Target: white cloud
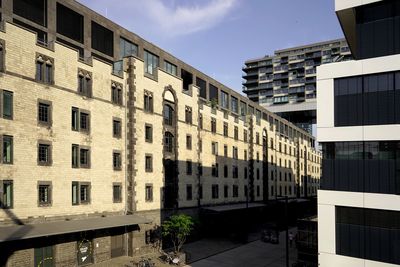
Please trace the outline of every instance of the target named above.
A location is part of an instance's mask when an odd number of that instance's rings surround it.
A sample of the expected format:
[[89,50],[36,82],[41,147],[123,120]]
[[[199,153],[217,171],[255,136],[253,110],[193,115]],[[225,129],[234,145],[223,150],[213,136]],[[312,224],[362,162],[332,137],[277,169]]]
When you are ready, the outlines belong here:
[[177,36],[178,35],[184,35],[208,29],[216,25],[223,20],[226,15],[231,11],[237,2],[237,0],[212,0],[206,4],[201,6],[197,4],[194,4],[190,6],[183,6],[177,5],[171,6],[167,6],[164,0],[146,0],[141,4],[147,9],[147,13],[149,17],[165,34]]

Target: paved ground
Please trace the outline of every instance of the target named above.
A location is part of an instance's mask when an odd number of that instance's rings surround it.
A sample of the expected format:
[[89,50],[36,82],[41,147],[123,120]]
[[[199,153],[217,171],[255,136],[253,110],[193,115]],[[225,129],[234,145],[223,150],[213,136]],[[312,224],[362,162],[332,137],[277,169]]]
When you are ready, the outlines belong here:
[[[280,267],[285,266],[285,233],[281,231],[280,238],[280,243],[276,245],[259,241],[260,233],[255,233],[249,236],[250,243],[245,244],[237,243],[224,239],[204,239],[185,245],[184,250],[188,252],[188,262],[191,262],[184,267],[212,267],[216,266],[221,267]],[[140,259],[124,256],[100,263],[91,265],[97,267],[136,267],[136,262]],[[149,256],[155,264],[156,267],[167,267],[173,266],[164,263],[156,257],[160,256],[155,254]],[[294,262],[297,256],[296,248],[292,247],[289,253],[291,261],[290,265]],[[290,230],[295,234],[295,229]]]
[[[279,245],[274,245],[257,240],[244,245],[229,249],[221,253],[199,260],[187,265],[187,267],[208,267],[212,266],[225,267],[241,267],[245,266],[258,267],[281,267],[286,265],[285,256],[285,235],[283,231],[280,235],[280,241]],[[289,254],[290,256],[290,265],[294,262],[297,256],[296,248],[290,248]],[[192,257],[197,254],[192,250]],[[208,250],[211,248],[205,248]],[[294,232],[293,228],[292,232]]]

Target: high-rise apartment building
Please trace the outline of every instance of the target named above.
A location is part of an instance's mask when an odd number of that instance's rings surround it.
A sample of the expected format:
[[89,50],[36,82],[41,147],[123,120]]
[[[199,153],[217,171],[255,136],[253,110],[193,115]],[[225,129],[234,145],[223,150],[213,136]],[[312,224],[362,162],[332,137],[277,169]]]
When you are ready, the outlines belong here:
[[329,41],[291,48],[275,51],[274,55],[246,61],[243,69],[244,73],[243,92],[247,95],[249,99],[257,103],[271,111],[305,129],[311,133],[312,125],[316,123],[316,97],[317,93],[316,80],[316,70],[317,66],[328,63],[348,60],[352,58],[348,45],[344,39]]
[[318,111],[317,115],[318,139],[323,148],[323,177],[318,195],[318,229],[319,265],[324,267],[343,266],[355,267],[368,266],[400,266],[400,106],[400,1],[384,0],[336,0],[336,12],[355,60],[320,66],[317,71],[318,100],[317,101]]
[[167,215],[179,211],[195,215],[202,209],[219,205],[241,207],[262,205],[278,196],[301,197],[315,197],[319,184],[321,156],[314,148],[314,138],[300,128],[270,112],[150,43],[76,2],[68,0],[3,0],[0,10],[3,19],[0,34],[0,266],[74,266],[100,262],[122,255],[142,255],[152,250],[152,229],[160,225]]

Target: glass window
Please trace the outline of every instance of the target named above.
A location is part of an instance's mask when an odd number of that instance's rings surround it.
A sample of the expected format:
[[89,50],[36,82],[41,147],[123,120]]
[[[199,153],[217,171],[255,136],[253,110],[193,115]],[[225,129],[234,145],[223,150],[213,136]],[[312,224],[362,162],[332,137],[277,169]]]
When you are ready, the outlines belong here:
[[13,162],[13,137],[11,136],[3,136],[3,144],[2,149],[3,147],[2,158],[2,162],[5,164],[12,164]]
[[72,167],[74,168],[78,168],[79,166],[79,146],[77,145],[72,145]]
[[220,101],[221,101],[220,103],[222,108],[224,108],[228,109],[229,107],[229,96],[226,92],[222,91],[220,91]]
[[146,185],[145,188],[145,201],[149,202],[153,201],[153,185]]
[[144,53],[145,72],[151,75],[153,75],[155,74],[155,70],[158,66],[159,68],[159,57],[145,50]]
[[113,188],[113,201],[114,203],[118,203],[122,201],[122,186],[120,185],[115,185],[114,183]]
[[50,122],[50,105],[45,103],[39,103],[38,108],[38,118],[39,122],[46,124],[49,124]]
[[7,180],[2,182],[2,196],[0,196],[1,203],[0,207],[2,208],[6,208],[8,209],[13,208],[13,181],[7,181]]
[[113,137],[120,138],[122,134],[121,123],[122,122],[118,119],[113,119]]
[[78,205],[79,203],[80,198],[79,197],[79,183],[77,182],[72,182],[72,205]]
[[90,150],[88,149],[80,148],[80,167],[85,168],[89,168],[90,166]]
[[152,125],[148,124],[146,124],[145,127],[145,141],[151,143],[152,141],[152,129],[153,131]]
[[177,66],[167,61],[164,61],[164,70],[169,73],[175,76],[177,76]]
[[192,185],[187,185],[186,188],[186,199],[188,200],[192,200],[193,198],[192,189]]
[[171,153],[173,152],[174,144],[174,136],[169,132],[165,132],[164,137],[164,147],[165,151]]
[[49,184],[39,184],[38,189],[38,201],[39,205],[47,205],[51,204],[51,188]]
[[121,153],[119,152],[113,152],[113,169],[116,170],[121,170],[122,161],[121,157]]
[[38,164],[41,165],[46,165],[51,164],[51,146],[47,144],[39,144],[38,147]]
[[84,204],[89,203],[90,203],[90,184],[80,184],[80,203]]
[[13,117],[13,93],[8,91],[3,91],[3,103],[2,108],[3,108],[2,112],[3,118],[8,119],[12,119]]
[[138,54],[138,46],[135,44],[123,38],[120,38],[120,59],[121,59],[128,56],[137,56]]
[[231,111],[235,113],[238,113],[238,99],[235,97],[231,96]]
[[168,125],[172,126],[174,121],[174,115],[173,117],[174,112],[173,108],[169,105],[164,105],[164,122],[167,126]]
[[150,155],[146,155],[145,158],[145,168],[146,172],[151,172],[153,171],[152,156]]

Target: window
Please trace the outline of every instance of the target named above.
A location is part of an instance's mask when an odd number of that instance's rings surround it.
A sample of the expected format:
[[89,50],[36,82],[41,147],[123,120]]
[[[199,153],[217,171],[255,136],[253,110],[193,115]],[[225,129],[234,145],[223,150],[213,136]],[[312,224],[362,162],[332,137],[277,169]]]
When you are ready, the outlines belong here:
[[177,76],[177,66],[167,61],[164,61],[164,70],[169,73],[175,76]]
[[90,183],[80,183],[80,203],[83,204],[89,204],[90,202],[90,190],[91,188]]
[[90,168],[90,150],[87,148],[81,148],[80,146],[79,151],[80,151],[79,155],[79,159],[80,167],[83,168]]
[[187,185],[186,188],[186,200],[192,200],[193,196],[192,195],[192,185]]
[[130,56],[137,56],[138,54],[138,46],[135,44],[123,38],[120,38],[120,59]]
[[72,205],[78,205],[80,200],[79,189],[79,182],[72,182]]
[[91,97],[92,95],[92,75],[90,72],[83,70],[79,69],[78,72],[78,93],[82,95],[87,97]]
[[398,252],[400,229],[400,212],[398,211],[345,207],[336,206],[336,254],[345,256],[382,262],[396,264],[400,264],[400,260]]
[[[183,91],[184,92],[188,91],[190,89],[190,85],[194,84],[193,83],[193,74],[187,71],[182,68],[181,69],[181,75]],[[190,94],[190,91],[189,92]]]
[[218,194],[219,196],[219,192],[218,185],[217,184],[213,184],[212,187],[212,199],[217,199],[219,198]]
[[238,99],[235,97],[231,96],[231,111],[235,113],[238,113]]
[[226,145],[224,145],[224,157],[228,157],[228,146]]
[[228,166],[226,165],[224,165],[224,178],[227,178],[228,176]]
[[36,58],[36,80],[40,82],[48,84],[52,84],[53,82],[53,64],[54,60],[46,56],[40,55],[39,54]]
[[41,206],[50,206],[51,204],[51,182],[39,182],[38,185],[38,205]]
[[244,187],[244,194],[247,199],[248,196],[248,188],[246,184]]
[[203,174],[203,168],[202,163],[198,163],[198,172],[199,176],[202,176]]
[[257,197],[260,197],[260,186],[258,186],[257,185],[256,190]]
[[2,180],[4,181],[0,181],[0,192],[2,192],[0,196],[0,208],[7,209],[12,209],[13,207],[13,181],[9,180]]
[[185,122],[188,124],[192,124],[192,108],[187,106],[185,108]]
[[113,31],[109,30],[109,29],[93,21],[91,23],[91,41],[92,48],[107,55],[111,57],[113,57],[114,53],[114,40]]
[[167,152],[172,153],[174,148],[174,136],[169,132],[165,132],[164,137],[164,146],[165,152]]
[[152,155],[148,154],[145,157],[145,171],[148,172],[152,172],[153,170]]
[[144,53],[144,59],[145,69],[145,73],[152,75],[155,75],[155,71],[159,66],[159,57],[145,50]]
[[148,202],[152,202],[153,200],[153,185],[151,184],[146,184],[145,189],[145,201]]
[[64,6],[57,2],[57,32],[65,36],[78,42],[83,43],[83,39],[84,35],[83,30],[83,24],[84,20],[82,15]]
[[203,197],[203,189],[202,185],[199,185],[198,194],[200,199],[204,198]]
[[257,168],[256,173],[256,179],[259,180],[260,178],[260,172],[259,168]]
[[245,102],[240,101],[240,114],[243,120],[244,120],[247,113],[247,106]]
[[259,145],[260,143],[260,137],[259,133],[256,133],[256,144]]
[[238,166],[233,166],[232,169],[232,178],[238,178]]
[[116,170],[121,170],[122,161],[121,156],[121,152],[117,151],[114,151],[113,154],[113,169]]
[[248,160],[247,155],[247,150],[244,150],[244,160],[247,161]]
[[233,159],[236,159],[237,161],[238,157],[238,147],[233,146],[232,155]]
[[79,108],[73,107],[72,108],[71,123],[72,123],[71,127],[73,131],[79,131],[87,133],[89,133],[90,129],[90,115],[89,111],[80,110]]
[[121,120],[118,118],[113,118],[113,137],[116,138],[121,138],[122,134],[121,124]]
[[239,194],[238,192],[239,190],[238,191],[238,186],[237,185],[233,185],[232,190],[232,196],[233,198],[237,198]]
[[0,93],[2,93],[0,96],[2,96],[2,100],[0,114],[4,119],[13,119],[13,92],[3,90],[2,92],[0,89]]
[[113,201],[114,203],[118,203],[122,202],[122,185],[120,184],[113,184]]
[[167,105],[164,105],[164,109],[163,113],[164,117],[164,123],[167,125],[172,126],[174,122],[174,112],[173,108],[169,105],[165,104]]
[[238,128],[236,125],[234,128],[234,139],[237,140],[238,140]]
[[221,102],[220,103],[222,108],[228,109],[229,107],[229,101],[228,103],[229,96],[226,92],[222,91],[220,91],[220,98]]
[[79,168],[79,146],[77,145],[72,145],[72,167],[75,168]]
[[256,159],[258,163],[259,161],[260,155],[258,151],[256,154]]
[[3,135],[2,138],[2,162],[5,164],[13,164],[13,137],[11,136]]
[[38,120],[39,124],[44,125],[51,125],[52,123],[51,118],[52,120],[51,111],[52,113],[51,102],[40,100],[39,99],[38,106]]
[[212,142],[212,155],[218,155],[218,143],[216,142]]
[[218,177],[219,175],[218,167],[218,163],[214,164],[212,166],[212,176],[214,177]]
[[247,130],[244,130],[243,133],[243,139],[246,144],[248,140],[248,134]]
[[186,163],[186,171],[187,175],[192,175],[192,162],[191,160],[187,160]]
[[153,133],[153,128],[151,124],[145,124],[145,141],[149,143],[152,143]]
[[217,129],[216,123],[216,119],[215,118],[211,118],[211,131],[212,133],[216,133],[216,127]]
[[144,111],[153,113],[153,93],[145,90],[144,95]]
[[225,185],[224,188],[224,198],[228,198],[228,193],[229,189],[227,185]]
[[38,143],[38,165],[44,166],[48,166],[52,164],[51,151],[51,144],[47,142],[43,143],[42,141]]
[[224,122],[223,129],[223,133],[226,138],[228,135],[228,123],[226,122]]
[[119,105],[123,105],[123,92],[122,88],[123,88],[122,84],[116,82],[112,82],[111,87],[111,97],[112,103]]
[[247,179],[248,177],[248,168],[246,167],[244,167],[244,179]]
[[193,149],[192,148],[192,136],[190,135],[186,135],[186,148],[189,150]]

